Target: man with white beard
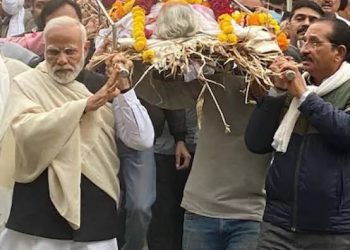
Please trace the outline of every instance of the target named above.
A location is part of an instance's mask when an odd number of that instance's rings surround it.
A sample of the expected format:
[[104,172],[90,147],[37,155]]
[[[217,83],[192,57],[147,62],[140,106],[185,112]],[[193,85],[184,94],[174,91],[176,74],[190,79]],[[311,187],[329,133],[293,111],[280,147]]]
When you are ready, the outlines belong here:
[[[5,229],[0,236],[0,250],[89,249],[117,249],[116,230],[117,205],[119,197],[119,181],[117,177],[119,166],[115,137],[123,141],[127,146],[138,150],[142,150],[152,146],[154,134],[151,122],[147,113],[136,97],[134,91],[130,89],[129,79],[119,77],[116,69],[104,86],[94,94],[90,93],[84,85],[74,80],[82,69],[87,47],[85,29],[77,20],[67,17],[60,17],[50,20],[44,30],[45,48],[45,61],[35,68],[16,77],[13,83],[9,99],[9,109],[1,128],[0,132],[11,127],[16,143],[15,183],[11,213]],[[119,62],[131,71],[132,62],[121,57]],[[113,100],[114,118],[112,110],[111,100]]]

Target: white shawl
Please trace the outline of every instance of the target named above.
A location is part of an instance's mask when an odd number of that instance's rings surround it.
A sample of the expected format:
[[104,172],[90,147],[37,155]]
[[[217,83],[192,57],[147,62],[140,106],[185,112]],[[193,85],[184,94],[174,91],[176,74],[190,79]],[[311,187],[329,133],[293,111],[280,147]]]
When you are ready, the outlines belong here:
[[83,115],[87,99],[91,94],[83,84],[75,81],[66,85],[62,85],[53,81],[47,72],[46,62],[42,62],[36,69],[30,70],[16,77],[13,84],[9,100],[9,109],[6,114],[6,123],[10,124],[16,141],[16,152],[15,181],[22,183],[28,183],[33,181],[44,171],[48,168],[48,177],[50,197],[58,212],[69,222],[73,229],[78,229],[80,225],[80,185],[81,173],[116,201],[119,196],[119,183],[117,177],[119,167],[114,136],[114,120],[110,105],[105,106],[94,112]]
[[[296,122],[301,112],[298,110],[299,102],[298,98],[294,97],[290,105],[288,110],[274,136],[272,145],[276,151],[281,152],[286,152],[290,139],[292,133]],[[326,79],[318,86],[307,86],[307,89],[315,93],[320,96],[325,95],[336,89],[350,79],[350,64],[344,61],[341,66],[333,75]]]
[[[6,103],[8,98],[8,96],[10,89],[10,84],[9,73],[5,64],[0,54],[0,122],[3,121],[3,117]],[[2,136],[0,134],[0,140]]]

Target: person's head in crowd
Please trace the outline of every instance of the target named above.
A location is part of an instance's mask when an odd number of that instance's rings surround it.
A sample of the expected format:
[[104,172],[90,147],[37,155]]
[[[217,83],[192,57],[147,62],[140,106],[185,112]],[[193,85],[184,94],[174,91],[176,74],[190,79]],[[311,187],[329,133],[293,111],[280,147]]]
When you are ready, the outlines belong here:
[[51,19],[46,25],[44,30],[45,52],[45,56],[48,72],[51,78],[52,78],[57,82],[61,84],[67,84],[73,81],[78,75],[84,66],[85,55],[86,55],[88,49],[87,36],[85,28],[78,20],[67,16],[63,16]]
[[81,10],[79,6],[75,1],[69,0],[52,0],[46,4],[41,13],[39,19],[39,24],[38,26],[39,30],[43,30],[47,22],[52,19],[57,17],[64,16],[68,16],[76,19],[80,21],[82,20],[82,15]]
[[39,22],[39,18],[42,11],[45,6],[50,0],[33,0],[32,3],[32,9],[31,11],[35,22],[38,27]]
[[313,0],[318,4],[319,4],[325,13],[329,14],[333,14],[337,12],[340,6],[340,0]]
[[309,0],[301,0],[294,5],[289,18],[287,26],[287,30],[290,40],[290,42],[293,46],[298,47],[298,43],[303,37],[309,26],[318,19],[324,16],[324,12],[320,6],[314,2]]
[[284,0],[262,0],[263,7],[266,8],[273,17],[275,19],[279,22],[280,22],[284,13],[284,11],[286,7],[286,1]]
[[341,0],[341,2],[338,13],[341,17],[345,18],[345,19],[350,21],[350,1],[348,0]]
[[190,8],[189,4],[178,1],[172,1],[163,5],[159,13],[156,23],[157,26],[156,31],[156,36],[161,39],[169,39],[183,37],[188,37],[192,36],[198,32],[200,28],[199,27],[198,19],[195,12]]
[[311,76],[315,84],[319,85],[322,81],[335,73],[344,61],[350,62],[349,51],[350,53],[350,28],[344,21],[333,18],[322,18],[311,24],[306,32],[303,40],[304,44],[302,46],[300,51],[303,58],[303,67]]

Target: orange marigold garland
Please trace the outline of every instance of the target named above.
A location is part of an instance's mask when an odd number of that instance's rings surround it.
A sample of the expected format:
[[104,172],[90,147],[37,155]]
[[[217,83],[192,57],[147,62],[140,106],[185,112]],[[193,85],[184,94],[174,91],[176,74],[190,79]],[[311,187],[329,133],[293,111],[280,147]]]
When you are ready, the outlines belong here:
[[244,26],[254,26],[252,25],[260,26],[264,26],[268,28],[270,30],[276,35],[277,41],[282,51],[288,49],[289,44],[288,39],[285,33],[283,32],[282,32],[277,20],[274,19],[271,14],[260,12],[246,13],[237,11],[232,14],[232,18],[236,21],[237,24]]
[[112,20],[115,21],[119,20],[120,19],[130,12],[133,6],[134,6],[135,0],[127,0],[124,2],[120,0],[116,0],[109,11],[109,14]]
[[280,32],[277,36],[277,41],[282,51],[283,51],[287,50],[289,46],[289,42],[287,36],[284,32]]

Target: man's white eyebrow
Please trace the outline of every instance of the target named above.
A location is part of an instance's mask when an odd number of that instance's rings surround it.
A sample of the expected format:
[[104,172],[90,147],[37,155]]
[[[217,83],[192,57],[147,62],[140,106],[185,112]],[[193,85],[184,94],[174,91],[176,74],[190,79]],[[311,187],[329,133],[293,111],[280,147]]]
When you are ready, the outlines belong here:
[[[77,46],[73,45],[74,44],[69,44],[69,45],[64,47],[63,49],[77,49]],[[48,44],[47,49],[56,49],[60,50],[61,48],[58,47],[53,45],[49,45]]]

